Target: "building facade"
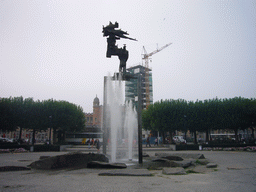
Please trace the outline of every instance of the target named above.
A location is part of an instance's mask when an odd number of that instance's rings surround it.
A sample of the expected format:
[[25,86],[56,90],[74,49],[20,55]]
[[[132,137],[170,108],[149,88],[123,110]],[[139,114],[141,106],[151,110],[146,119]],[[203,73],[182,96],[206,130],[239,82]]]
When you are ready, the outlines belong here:
[[102,124],[102,117],[103,111],[103,107],[104,106],[100,105],[99,97],[98,99],[97,94],[93,101],[93,113],[85,113],[86,123],[86,127],[96,127],[101,128]]
[[[142,109],[146,109],[146,82],[145,84],[146,69],[144,66],[140,65],[136,65],[127,69],[127,73],[128,73],[135,76],[141,75],[141,88],[140,93],[141,91],[141,97]],[[132,101],[134,105],[136,108],[137,110],[138,100],[138,80],[137,78],[135,79],[130,79],[130,81],[126,81],[125,84],[125,101]],[[150,104],[153,104],[153,96],[152,77],[152,70],[150,69],[148,69],[149,73],[149,92]],[[150,135],[155,135],[158,133],[152,133],[154,132],[142,130],[142,138],[146,138]]]
[[[140,65],[136,65],[127,69],[127,73],[131,74],[132,75],[141,75],[141,91],[142,97],[141,95],[142,101],[143,109],[146,109],[146,85],[145,81],[146,69],[144,66]],[[137,102],[135,102],[136,99],[138,95],[138,79],[130,79],[130,80],[125,82],[125,101],[127,101],[131,100],[137,108]],[[151,69],[147,69],[149,70],[149,92],[150,104],[153,104],[153,96],[152,77],[152,71]]]
[[93,124],[93,113],[85,113],[86,124],[85,122],[86,127],[94,125]]

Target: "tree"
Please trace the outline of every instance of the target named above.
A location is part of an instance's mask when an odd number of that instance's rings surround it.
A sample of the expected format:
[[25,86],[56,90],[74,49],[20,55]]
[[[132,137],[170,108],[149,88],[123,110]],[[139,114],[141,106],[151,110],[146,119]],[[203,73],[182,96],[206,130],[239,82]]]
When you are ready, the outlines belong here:
[[0,101],[0,129],[4,130],[5,131],[11,131],[15,129],[14,115],[13,113],[11,101],[11,98],[1,98]]
[[197,144],[197,131],[203,131],[203,126],[204,128],[203,122],[204,124],[203,117],[204,117],[203,110],[202,105],[203,107],[203,102],[201,101],[196,101],[195,103],[191,101],[188,104],[187,114],[186,119],[186,121],[189,126],[189,130],[194,133],[194,143]]
[[74,132],[76,132],[83,131],[85,127],[85,117],[83,111],[83,109],[79,106],[77,106],[66,101],[58,101],[51,99],[49,100],[43,101],[44,114],[45,122],[48,122],[48,124],[45,124],[45,127],[49,127],[53,128],[53,134],[54,141],[55,143],[56,139],[57,130],[65,132],[69,131]]
[[[0,129],[10,131],[15,130],[18,126],[20,129],[20,134],[19,138],[21,139],[22,128],[26,128],[33,129],[33,138],[32,143],[34,143],[34,137],[36,131],[45,130],[50,127],[52,127],[56,136],[56,130],[69,131],[80,131],[84,130],[85,126],[85,117],[82,108],[66,101],[57,101],[52,99],[40,102],[41,101],[34,101],[33,98],[29,98],[23,99],[23,97],[17,97],[11,98],[0,98]],[[49,123],[49,119],[50,115],[52,117],[51,126]]]
[[246,110],[247,108],[246,112],[245,117],[244,117],[249,124],[250,124],[249,127],[250,128],[252,132],[251,134],[251,138],[252,140],[256,139],[254,137],[254,131],[256,124],[256,99],[248,99],[247,101]]
[[237,139],[238,141],[238,130],[242,130],[250,128],[254,131],[254,127],[256,124],[256,99],[247,99],[239,97],[236,97],[231,99],[223,99],[223,100],[216,98],[202,101],[190,102],[181,99],[175,100],[163,100],[156,102],[152,105],[150,105],[148,109],[144,111],[142,117],[143,127],[152,130],[163,132],[169,131],[172,134],[176,130],[183,130],[186,135],[187,129],[194,133],[194,140],[196,144],[196,135],[197,131],[206,132],[206,141],[209,141],[209,134],[211,130],[223,129],[225,130],[230,129],[234,130]]

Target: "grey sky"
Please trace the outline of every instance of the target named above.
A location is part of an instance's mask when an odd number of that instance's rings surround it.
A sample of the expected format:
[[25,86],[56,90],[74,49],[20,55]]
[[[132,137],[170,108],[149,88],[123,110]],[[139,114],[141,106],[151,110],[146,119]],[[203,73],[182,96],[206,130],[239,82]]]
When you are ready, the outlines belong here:
[[0,73],[0,97],[20,96],[43,100],[52,98],[58,100],[65,100],[83,107],[85,112],[92,112],[92,102],[97,93],[102,105],[103,95],[103,77],[118,71],[119,63],[118,57],[106,58],[106,39],[102,35],[102,25],[117,21],[121,29],[128,32],[132,38],[137,38],[137,42],[123,39],[116,42],[120,47],[125,43],[129,52],[127,67],[141,63],[142,48],[144,45],[148,53],[170,42],[174,43],[160,52],[152,56],[152,60],[149,64],[153,72],[153,86],[154,102],[163,99],[176,99],[180,98],[188,100],[220,98],[231,98],[237,96],[256,98],[256,0],[239,0],[228,1],[222,0],[196,0],[192,1],[172,0],[109,1],[59,0],[61,1],[45,0],[28,1],[24,0],[1,0],[0,7],[0,60],[1,64]]

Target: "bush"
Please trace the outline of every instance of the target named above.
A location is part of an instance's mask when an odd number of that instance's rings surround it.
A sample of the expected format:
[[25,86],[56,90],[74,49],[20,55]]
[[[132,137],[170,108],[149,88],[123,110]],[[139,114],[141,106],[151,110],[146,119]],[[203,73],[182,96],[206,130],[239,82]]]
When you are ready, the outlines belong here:
[[34,152],[38,152],[53,151],[60,151],[60,146],[58,145],[34,145]]
[[[217,144],[210,143],[208,144],[204,144],[202,145],[204,149],[205,147],[210,148],[208,147],[212,148],[232,148],[245,147],[249,145],[247,144],[231,143],[221,143]],[[256,146],[256,144],[252,145],[250,143],[250,146]]]
[[0,145],[0,149],[17,149],[15,148],[19,149],[17,148],[23,148],[27,150],[31,149],[30,148],[30,146],[28,145],[22,145],[11,143],[6,144],[8,143],[4,144],[2,144]]
[[176,145],[176,149],[177,151],[182,150],[199,150],[199,145],[197,144],[188,144],[190,145],[184,144],[179,144],[181,145]]
[[[205,149],[214,149],[219,150],[232,149],[232,150],[240,148],[242,151],[242,149],[245,150],[248,148],[248,144],[228,143],[230,144],[226,143],[218,144],[214,143],[216,144],[202,144],[202,148]],[[177,151],[184,150],[199,150],[199,144],[179,144],[181,145],[176,145],[176,149]],[[256,144],[253,144],[249,146],[256,146]]]

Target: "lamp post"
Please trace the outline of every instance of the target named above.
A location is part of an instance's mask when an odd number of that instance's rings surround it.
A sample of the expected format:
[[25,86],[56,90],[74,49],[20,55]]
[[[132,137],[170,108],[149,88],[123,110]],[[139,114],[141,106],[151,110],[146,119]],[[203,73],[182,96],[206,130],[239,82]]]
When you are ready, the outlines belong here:
[[52,122],[52,116],[49,116],[50,126],[49,139],[49,145],[51,145],[51,136]]
[[103,92],[104,90],[103,105],[103,154],[105,154],[106,156],[107,152],[107,143],[108,137],[107,122],[106,117],[107,119],[106,115],[107,111],[107,92],[106,94],[107,89],[106,91],[107,85],[107,76],[104,76],[104,88]]
[[185,134],[185,138],[184,138],[186,142],[186,135],[187,131],[186,126],[186,117],[188,116],[184,115],[184,128]]
[[139,160],[139,164],[142,164],[143,163],[142,154],[142,114],[141,116],[142,112],[142,107],[141,90],[141,76],[139,72],[138,77],[138,82],[137,86],[138,90],[137,89],[138,95],[138,106],[137,110],[138,120],[138,148]]
[[187,133],[187,128],[186,123],[187,117],[188,116],[184,115],[184,125],[185,135],[185,139],[186,151],[187,149],[187,135],[186,137]]

